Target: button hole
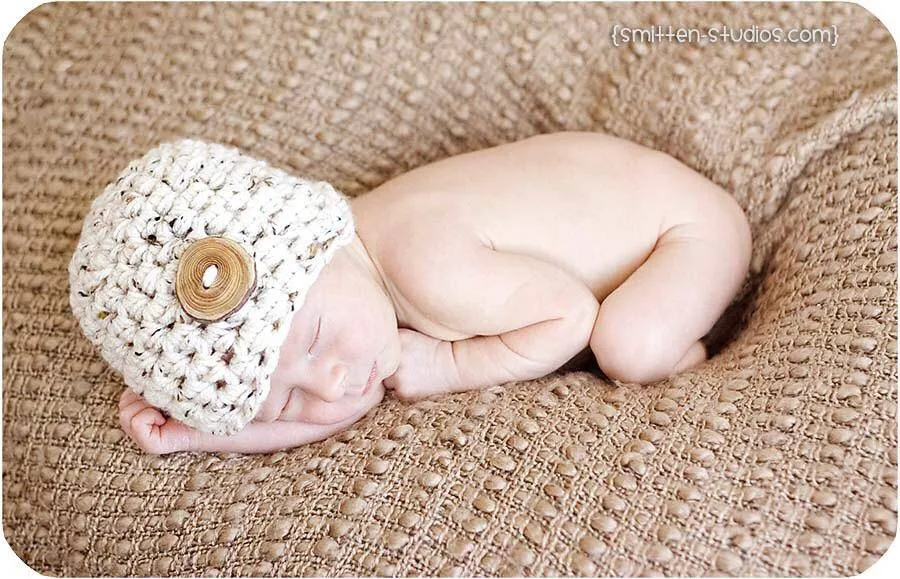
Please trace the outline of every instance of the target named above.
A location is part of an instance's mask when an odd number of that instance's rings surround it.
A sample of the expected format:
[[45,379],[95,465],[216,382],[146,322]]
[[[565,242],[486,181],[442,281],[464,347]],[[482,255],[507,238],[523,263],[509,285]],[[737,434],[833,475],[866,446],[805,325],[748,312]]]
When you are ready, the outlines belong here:
[[204,288],[208,289],[215,282],[218,272],[218,267],[215,265],[210,265],[205,271],[202,278],[202,284]]

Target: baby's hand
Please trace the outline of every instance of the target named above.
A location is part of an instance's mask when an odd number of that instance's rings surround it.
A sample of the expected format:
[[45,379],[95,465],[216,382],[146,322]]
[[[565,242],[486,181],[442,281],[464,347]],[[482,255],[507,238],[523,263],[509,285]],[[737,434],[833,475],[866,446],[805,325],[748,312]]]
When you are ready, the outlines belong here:
[[119,405],[120,413],[120,424],[123,430],[146,452],[154,454],[165,454],[189,449],[193,429],[170,417],[166,418],[160,410],[146,402],[143,398],[130,388],[126,388],[121,396]]
[[216,435],[196,430],[173,418],[164,416],[160,410],[150,405],[130,388],[126,388],[120,399],[120,423],[122,428],[145,452],[153,454],[167,454],[181,451],[202,452],[226,452],[250,454],[279,451],[322,440],[349,427],[363,416],[367,410],[366,408],[342,421],[326,425],[277,420],[270,422],[250,422],[238,432],[232,435]]
[[397,398],[409,401],[424,398],[433,395],[453,392],[453,386],[455,375],[452,365],[452,343],[439,340],[413,330],[401,328],[399,334],[401,345],[401,360],[396,372],[383,380],[385,388],[392,390]]

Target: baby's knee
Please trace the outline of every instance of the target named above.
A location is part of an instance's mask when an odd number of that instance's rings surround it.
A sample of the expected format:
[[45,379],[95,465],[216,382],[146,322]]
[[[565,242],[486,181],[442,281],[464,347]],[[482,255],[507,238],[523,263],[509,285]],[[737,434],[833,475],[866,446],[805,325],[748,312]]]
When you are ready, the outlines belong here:
[[601,312],[590,340],[590,347],[600,368],[609,378],[626,383],[648,384],[668,377],[684,354],[682,345],[667,343],[659,331],[659,327],[643,327],[639,320],[615,319],[609,316],[604,317]]
[[624,336],[614,336],[605,331],[592,337],[590,346],[599,367],[605,375],[612,379],[627,383],[649,383],[653,377],[655,364],[646,342]]

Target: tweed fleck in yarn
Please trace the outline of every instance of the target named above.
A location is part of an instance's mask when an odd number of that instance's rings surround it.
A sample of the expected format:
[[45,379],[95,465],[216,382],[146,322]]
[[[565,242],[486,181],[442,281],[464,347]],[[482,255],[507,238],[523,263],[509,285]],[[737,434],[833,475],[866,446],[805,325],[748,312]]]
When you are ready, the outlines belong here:
[[[146,400],[191,427],[222,436],[235,433],[252,420],[269,392],[269,380],[277,365],[279,350],[289,329],[291,313],[301,306],[308,290],[338,248],[351,242],[355,226],[347,198],[326,183],[301,180],[227,146],[188,140],[160,145],[132,163],[93,201],[82,227],[81,237],[69,265],[70,304],[84,333],[98,346],[104,359]],[[175,278],[180,256],[194,241],[217,235],[236,242],[254,261],[257,282],[241,307],[216,322],[205,322],[189,317],[176,297]]]

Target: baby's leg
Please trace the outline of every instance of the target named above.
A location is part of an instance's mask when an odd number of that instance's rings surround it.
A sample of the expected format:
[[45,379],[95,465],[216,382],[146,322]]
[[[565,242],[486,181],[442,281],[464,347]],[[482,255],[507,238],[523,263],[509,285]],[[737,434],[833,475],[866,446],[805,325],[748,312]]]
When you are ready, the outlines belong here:
[[706,351],[699,339],[709,331],[735,295],[746,274],[751,247],[749,228],[739,219],[726,219],[721,215],[710,215],[711,223],[676,226],[662,236],[647,261],[602,302],[590,342],[590,346],[601,369],[608,377],[625,382],[647,384],[658,381],[701,363],[706,357]]
[[698,365],[707,359],[707,353],[706,348],[702,341],[698,340],[691,345],[685,354],[672,370],[672,375],[677,374],[681,372],[692,368]]

